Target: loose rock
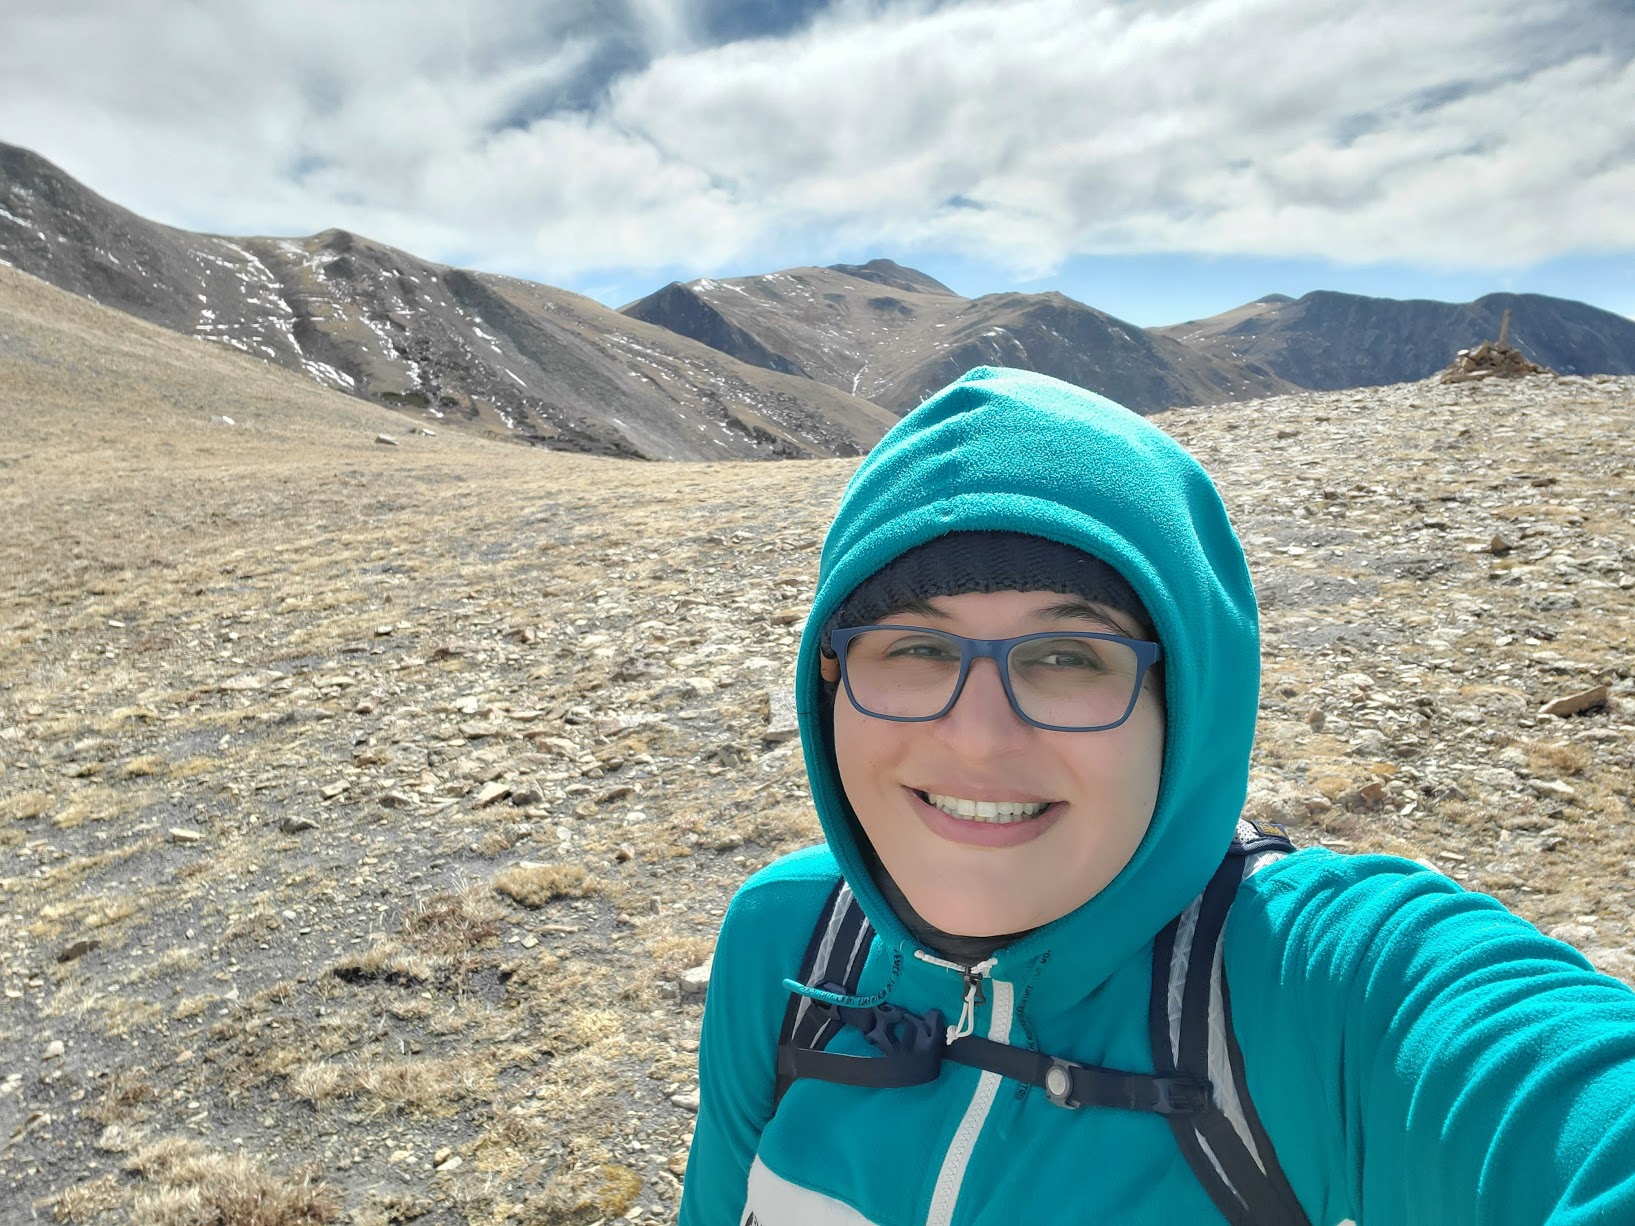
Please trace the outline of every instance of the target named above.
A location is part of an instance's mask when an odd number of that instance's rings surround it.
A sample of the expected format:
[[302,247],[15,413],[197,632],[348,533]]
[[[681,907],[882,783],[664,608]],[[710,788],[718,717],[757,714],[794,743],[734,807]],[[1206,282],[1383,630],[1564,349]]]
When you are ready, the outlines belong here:
[[713,964],[713,955],[702,964],[683,972],[680,979],[680,986],[684,995],[703,995],[707,990],[711,976]]
[[1587,690],[1553,700],[1543,705],[1538,714],[1565,717],[1606,705],[1610,694],[1610,685],[1602,684]]

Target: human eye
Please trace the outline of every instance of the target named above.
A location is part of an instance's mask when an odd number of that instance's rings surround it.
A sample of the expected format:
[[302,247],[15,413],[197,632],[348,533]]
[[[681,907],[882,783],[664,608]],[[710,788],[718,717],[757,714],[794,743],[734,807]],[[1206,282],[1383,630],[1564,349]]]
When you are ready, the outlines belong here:
[[880,632],[894,635],[882,643],[882,656],[891,659],[909,659],[931,661],[957,660],[960,654],[956,645],[951,641],[938,635],[920,634],[902,634],[898,632]]
[[1099,673],[1108,671],[1109,665],[1107,647],[1100,640],[1084,638],[1066,637],[1031,641],[1022,645],[1023,649],[1017,662],[1032,668],[1055,670],[1067,673]]

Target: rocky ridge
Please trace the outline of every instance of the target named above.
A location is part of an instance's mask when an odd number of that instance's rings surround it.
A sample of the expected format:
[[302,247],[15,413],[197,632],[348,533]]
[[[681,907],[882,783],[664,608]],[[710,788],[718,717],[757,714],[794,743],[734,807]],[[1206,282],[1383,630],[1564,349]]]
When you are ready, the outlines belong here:
[[1419,300],[1395,300],[1317,290],[1298,299],[1275,294],[1204,320],[1168,326],[1154,331],[1200,352],[1250,363],[1299,387],[1325,390],[1418,380],[1435,375],[1455,353],[1508,334],[1512,347],[1528,362],[1566,374],[1635,374],[1635,320],[1578,302],[1536,294],[1495,293],[1464,304]]
[[826,386],[746,365],[707,346],[619,315],[580,295],[508,277],[448,268],[339,229],[301,238],[225,238],[160,226],[105,200],[33,153],[0,143],[0,261],[104,305],[302,373],[324,386],[389,407],[423,424],[457,426],[482,434],[563,450],[646,459],[781,458],[861,454],[895,418],[871,403]]
[[1226,354],[1201,354],[1172,339],[1135,326],[1058,293],[1000,293],[967,300],[924,274],[883,259],[864,264],[792,269],[760,276],[675,283],[621,309],[621,313],[671,330],[766,369],[802,376],[859,395],[901,414],[968,369],[984,364],[1032,369],[1094,389],[1143,414],[1183,404],[1209,404],[1291,390],[1293,385]]
[[[227,1219],[252,1192],[296,1221],[581,1223],[672,1219],[697,1095],[694,1055],[713,933],[730,893],[755,867],[815,837],[789,705],[790,669],[827,519],[853,464],[656,466],[504,447],[442,433],[375,445],[390,415],[278,372],[35,286],[16,291],[0,331],[0,375],[16,407],[0,424],[0,863],[0,1206],[69,1223]],[[1266,662],[1250,812],[1288,822],[1298,842],[1411,855],[1502,901],[1635,983],[1635,684],[1635,468],[1619,446],[1635,416],[1635,379],[1542,377],[1300,395],[1164,414],[1158,421],[1213,471],[1243,537],[1262,600]],[[109,398],[127,407],[117,428],[84,406]]]

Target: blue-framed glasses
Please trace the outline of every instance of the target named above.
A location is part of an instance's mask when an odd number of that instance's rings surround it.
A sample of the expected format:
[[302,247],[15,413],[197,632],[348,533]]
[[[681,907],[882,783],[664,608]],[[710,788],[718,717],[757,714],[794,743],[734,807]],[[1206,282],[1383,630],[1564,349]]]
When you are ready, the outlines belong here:
[[839,675],[851,703],[863,714],[900,723],[937,720],[951,710],[962,690],[974,659],[987,658],[995,661],[1008,701],[1017,715],[1030,725],[1052,731],[1100,731],[1120,726],[1133,711],[1145,676],[1161,657],[1159,644],[1111,634],[1083,632],[1043,632],[1002,639],[976,639],[926,627],[873,625],[835,630],[830,645],[838,660]]

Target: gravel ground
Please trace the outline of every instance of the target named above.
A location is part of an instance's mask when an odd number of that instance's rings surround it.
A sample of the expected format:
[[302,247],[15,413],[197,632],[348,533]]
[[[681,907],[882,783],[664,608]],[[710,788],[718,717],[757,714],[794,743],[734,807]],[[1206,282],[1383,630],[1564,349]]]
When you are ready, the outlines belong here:
[[[373,441],[392,421],[185,341],[149,338],[111,355],[83,326],[8,323],[7,371],[25,409],[0,424],[0,891],[0,1221],[185,1223],[240,1220],[251,1203],[268,1223],[663,1221],[673,1217],[692,1119],[702,971],[725,901],[748,872],[817,836],[787,710],[789,672],[826,520],[855,461],[653,466],[526,451],[439,434]],[[1623,979],[1635,981],[1635,725],[1630,666],[1635,604],[1635,469],[1627,458],[1635,379],[1533,379],[1312,394],[1157,417],[1215,472],[1246,544],[1263,599],[1267,670],[1251,811],[1288,822],[1298,841],[1411,855],[1503,900]],[[89,412],[86,371],[123,408],[119,417]],[[1592,691],[1593,705],[1573,715],[1544,714],[1545,703]]]

